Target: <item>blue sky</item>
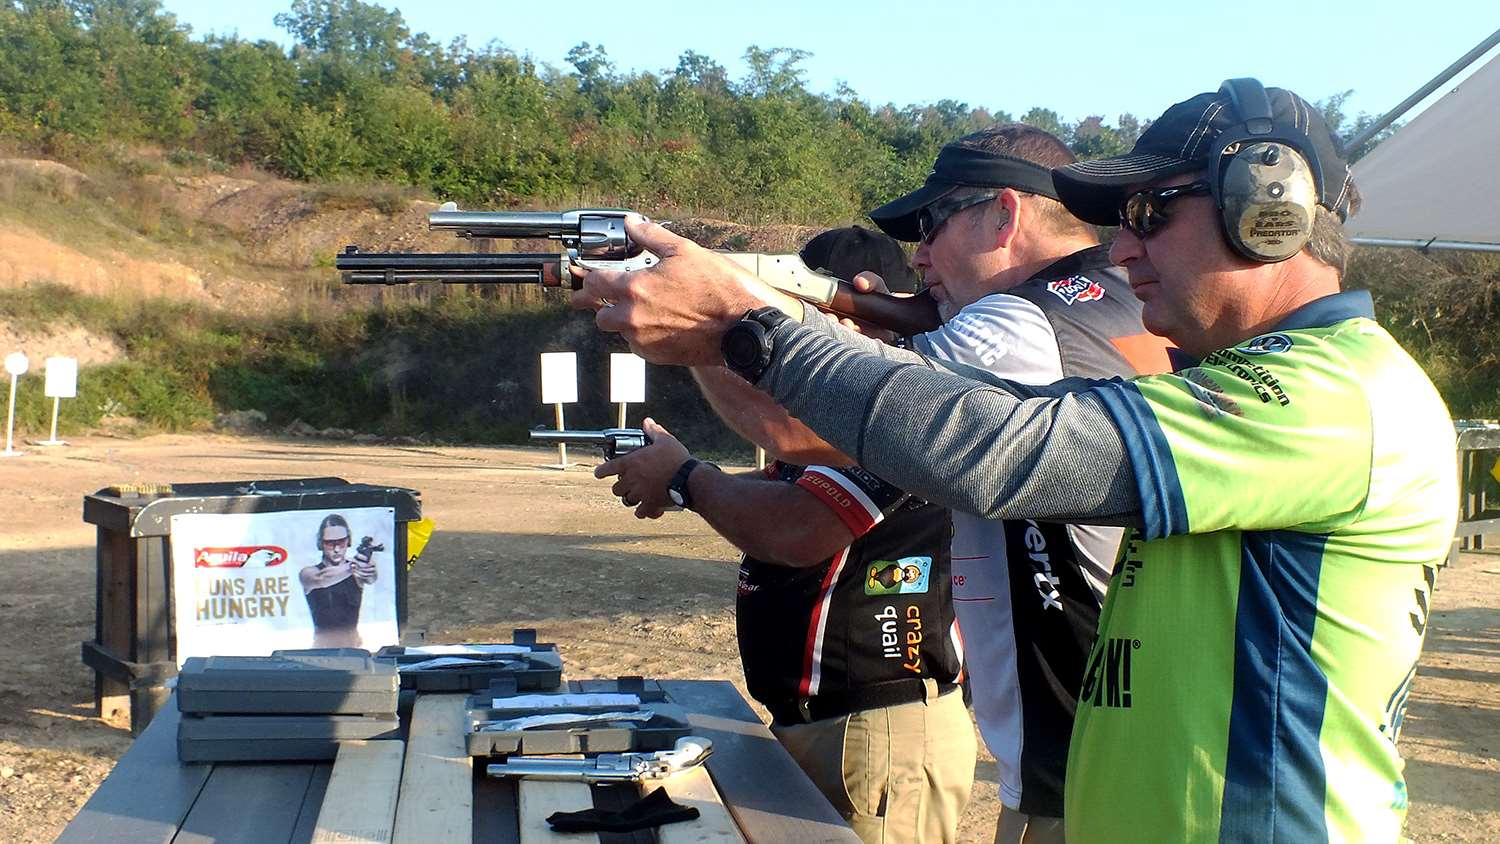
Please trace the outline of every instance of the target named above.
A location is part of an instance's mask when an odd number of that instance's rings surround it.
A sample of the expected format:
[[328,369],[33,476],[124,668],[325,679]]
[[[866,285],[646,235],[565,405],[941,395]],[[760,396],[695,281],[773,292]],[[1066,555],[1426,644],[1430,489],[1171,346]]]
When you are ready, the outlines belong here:
[[[900,2],[873,0],[857,3],[763,0],[757,3],[671,2],[517,2],[513,0],[379,2],[401,11],[409,27],[444,43],[462,34],[475,47],[494,39],[515,51],[564,69],[567,50],[582,41],[603,45],[619,71],[672,69],[685,49],[707,54],[740,78],[746,46],[799,48],[813,54],[803,64],[810,89],[828,94],[845,82],[867,101],[902,105],[951,99],[1019,116],[1032,106],[1052,108],[1068,121],[1099,113],[1111,122],[1124,111],[1146,118],[1231,76],[1254,76],[1315,101],[1352,88],[1345,112],[1383,114],[1500,27],[1498,0],[1423,0],[1419,2],[1324,0],[1223,4],[1173,1],[1135,4],[1054,0],[1050,2]],[[211,32],[290,43],[272,18],[291,7],[291,0],[164,0],[163,7],[201,36]]]

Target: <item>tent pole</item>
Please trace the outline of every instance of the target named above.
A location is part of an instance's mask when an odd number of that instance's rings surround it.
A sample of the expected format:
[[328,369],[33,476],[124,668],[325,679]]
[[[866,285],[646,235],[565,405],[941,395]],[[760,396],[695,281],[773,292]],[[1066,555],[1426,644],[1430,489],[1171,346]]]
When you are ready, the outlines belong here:
[[1370,237],[1353,237],[1351,242],[1361,246],[1393,247],[1398,248],[1414,248],[1421,251],[1440,250],[1451,250],[1500,253],[1500,244],[1492,244],[1447,240]]
[[1500,42],[1500,30],[1498,30],[1389,112],[1349,141],[1345,150],[1346,156],[1351,157],[1377,134],[1399,118],[1411,108]]

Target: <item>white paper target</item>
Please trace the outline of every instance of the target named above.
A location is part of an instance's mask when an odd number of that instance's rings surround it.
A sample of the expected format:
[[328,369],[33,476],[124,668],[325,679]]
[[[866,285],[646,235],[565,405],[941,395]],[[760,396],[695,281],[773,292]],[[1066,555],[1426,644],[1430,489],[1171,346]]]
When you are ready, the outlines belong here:
[[643,358],[630,353],[612,353],[610,357],[610,403],[640,403],[645,401],[645,362]]
[[572,352],[541,353],[541,400],[543,404],[560,404],[577,402],[577,372],[576,353]]
[[45,397],[64,398],[76,398],[78,368],[76,359],[67,357],[48,357],[45,362],[45,382],[44,393]]

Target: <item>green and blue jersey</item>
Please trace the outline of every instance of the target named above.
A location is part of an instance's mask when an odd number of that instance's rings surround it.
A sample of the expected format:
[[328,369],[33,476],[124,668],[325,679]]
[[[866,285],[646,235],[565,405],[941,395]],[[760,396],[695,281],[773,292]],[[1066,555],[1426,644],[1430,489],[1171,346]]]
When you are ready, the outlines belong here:
[[1367,293],[1343,293],[1308,304],[1271,332],[1210,356],[1193,369],[1093,387],[1121,435],[1140,497],[1141,517],[1117,563],[1082,687],[1069,755],[1065,816],[1069,841],[1392,841],[1398,838],[1408,802],[1396,740],[1422,643],[1435,573],[1452,543],[1458,498],[1452,422],[1428,377],[1373,319]]
[[[1423,372],[1373,319],[1371,299],[1363,292],[1331,295],[1299,307],[1273,329],[1174,374],[1108,381],[1069,379],[1042,387],[1026,386],[974,369],[880,346],[814,316],[776,336],[773,361],[759,384],[820,436],[890,482],[931,501],[982,517],[1132,526],[1114,571],[1080,692],[1068,754],[1064,814],[1069,842],[1394,841],[1399,837],[1407,799],[1396,740],[1423,639],[1436,570],[1451,546],[1459,502],[1453,431],[1444,404]],[[993,633],[965,629],[968,640]]]

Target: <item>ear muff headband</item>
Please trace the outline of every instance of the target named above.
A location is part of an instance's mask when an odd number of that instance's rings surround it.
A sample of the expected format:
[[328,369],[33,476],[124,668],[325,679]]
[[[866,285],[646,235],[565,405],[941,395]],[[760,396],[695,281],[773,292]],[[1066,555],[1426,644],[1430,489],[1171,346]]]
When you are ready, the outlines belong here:
[[1227,241],[1240,254],[1257,262],[1271,263],[1289,259],[1305,246],[1310,236],[1323,180],[1316,155],[1311,154],[1304,140],[1276,131],[1268,93],[1256,79],[1240,78],[1224,81],[1221,89],[1240,124],[1219,134],[1208,158],[1208,181],[1220,215],[1221,228]]

